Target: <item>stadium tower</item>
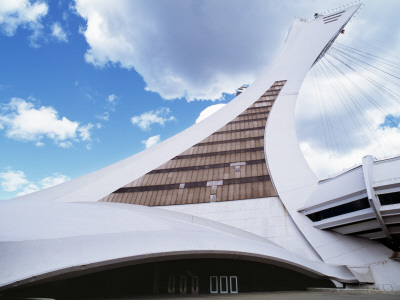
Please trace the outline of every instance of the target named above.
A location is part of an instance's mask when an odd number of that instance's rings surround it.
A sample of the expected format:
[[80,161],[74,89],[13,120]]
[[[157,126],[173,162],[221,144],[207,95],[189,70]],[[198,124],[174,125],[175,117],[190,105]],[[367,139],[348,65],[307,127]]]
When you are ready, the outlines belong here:
[[[387,225],[390,211],[391,224],[400,223],[396,214],[400,214],[399,202],[385,210],[377,195],[400,192],[399,160],[376,162],[370,157],[364,158],[363,165],[350,172],[321,183],[308,166],[299,147],[295,127],[295,106],[298,93],[306,74],[329,48],[360,6],[354,5],[325,16],[317,14],[312,19],[296,19],[291,26],[284,45],[279,54],[262,76],[249,87],[241,89],[236,98],[213,115],[165,141],[140,153],[95,172],[48,189],[0,203],[0,221],[2,232],[0,243],[0,289],[4,291],[44,291],[51,294],[56,290],[71,291],[78,287],[105,293],[230,293],[278,289],[294,289],[314,286],[361,287],[400,290],[400,264],[396,259],[397,253],[373,239],[396,240],[396,231]],[[376,237],[360,237],[356,233],[373,229]]]

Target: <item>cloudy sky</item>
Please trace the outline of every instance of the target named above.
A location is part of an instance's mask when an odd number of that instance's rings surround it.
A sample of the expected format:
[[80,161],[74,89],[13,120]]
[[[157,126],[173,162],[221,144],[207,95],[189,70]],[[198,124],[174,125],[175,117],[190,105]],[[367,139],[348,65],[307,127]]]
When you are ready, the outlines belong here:
[[[122,0],[77,0],[73,1],[17,0],[0,0],[0,199],[6,199],[48,187],[85,174],[120,160],[162,141],[186,128],[232,99],[237,88],[244,84],[251,84],[268,65],[281,47],[294,16],[307,17],[350,3],[345,1],[279,0],[264,1],[248,0],[201,0],[197,1],[147,0],[140,1]],[[361,38],[393,52],[400,50],[399,19],[400,3],[395,0],[377,1],[370,0],[366,4],[349,25],[349,31]],[[331,155],[318,134],[318,116],[306,108],[314,105],[310,85],[305,85],[297,120],[300,141],[309,161],[320,177],[326,176],[333,169],[320,161],[328,161]],[[345,167],[354,163],[364,151],[370,152],[369,146],[356,144],[355,149],[345,149]],[[397,122],[385,132],[384,138],[397,139],[399,130]],[[384,115],[373,124],[378,129],[384,130]],[[392,152],[397,150],[394,144]]]

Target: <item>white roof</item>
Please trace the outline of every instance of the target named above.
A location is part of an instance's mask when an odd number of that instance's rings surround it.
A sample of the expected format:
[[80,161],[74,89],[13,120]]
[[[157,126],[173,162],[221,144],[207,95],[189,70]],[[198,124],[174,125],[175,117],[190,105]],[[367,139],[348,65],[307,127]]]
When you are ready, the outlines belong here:
[[139,261],[145,258],[158,259],[172,255],[223,254],[244,259],[254,259],[277,264],[309,274],[313,273],[325,277],[336,278],[342,281],[355,281],[354,277],[346,267],[326,264],[305,259],[274,244],[266,239],[232,227],[197,217],[150,207],[112,203],[67,203],[59,202],[14,200],[0,202],[0,226],[1,230],[0,243],[0,287],[5,287],[69,272],[88,269],[117,262]]
[[[309,212],[313,209],[324,206],[335,206],[362,198],[367,196],[362,165],[331,178],[321,181],[311,194],[304,208]],[[377,193],[385,193],[397,191],[400,191],[400,157],[393,157],[393,158],[374,161],[372,173],[372,181],[373,187]]]

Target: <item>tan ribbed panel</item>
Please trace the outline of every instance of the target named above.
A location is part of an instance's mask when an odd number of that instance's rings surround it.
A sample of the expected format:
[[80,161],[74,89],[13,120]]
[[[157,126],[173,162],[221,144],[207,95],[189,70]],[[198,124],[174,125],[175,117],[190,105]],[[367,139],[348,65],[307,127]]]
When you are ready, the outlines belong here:
[[267,170],[264,153],[264,133],[266,121],[274,101],[286,81],[277,81],[263,96],[236,118],[205,139],[156,169],[110,194],[100,201],[118,202],[152,206],[211,202],[216,201],[225,201],[278,196],[272,184]]

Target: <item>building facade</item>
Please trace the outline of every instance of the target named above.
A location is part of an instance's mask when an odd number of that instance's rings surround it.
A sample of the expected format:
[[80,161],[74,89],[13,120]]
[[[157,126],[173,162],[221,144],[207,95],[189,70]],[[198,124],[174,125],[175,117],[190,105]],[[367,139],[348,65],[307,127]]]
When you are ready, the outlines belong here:
[[[334,41],[359,7],[355,5],[326,16],[317,15],[311,20],[294,20],[280,54],[259,79],[216,113],[164,142],[108,167],[49,189],[0,203],[0,222],[3,233],[0,242],[0,289],[4,291],[46,291],[51,294],[57,290],[89,289],[103,293],[228,293],[280,289],[298,289],[312,286],[365,287],[380,289],[400,290],[400,264],[397,260],[397,243],[400,230],[400,201],[396,200],[400,190],[399,159],[378,162],[367,156],[360,167],[331,179],[320,182],[308,166],[300,150],[296,134],[294,115],[297,95],[307,73]],[[373,239],[383,239],[384,244]]]

